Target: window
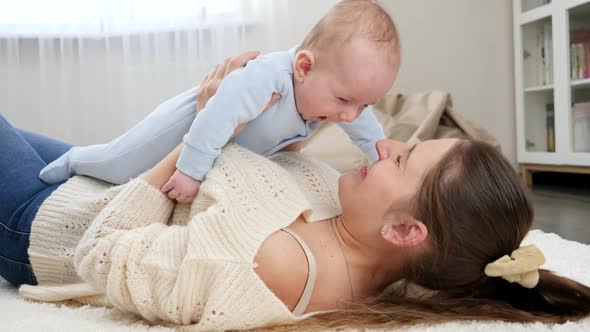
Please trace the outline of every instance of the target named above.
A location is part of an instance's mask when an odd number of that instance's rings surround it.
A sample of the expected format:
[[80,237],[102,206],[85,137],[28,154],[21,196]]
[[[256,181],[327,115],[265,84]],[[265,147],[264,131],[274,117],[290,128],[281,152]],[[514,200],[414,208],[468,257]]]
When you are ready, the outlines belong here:
[[96,37],[151,32],[189,29],[205,25],[239,23],[244,15],[242,13],[244,2],[239,0],[82,0],[18,0],[0,0],[0,37],[55,36],[83,36]]

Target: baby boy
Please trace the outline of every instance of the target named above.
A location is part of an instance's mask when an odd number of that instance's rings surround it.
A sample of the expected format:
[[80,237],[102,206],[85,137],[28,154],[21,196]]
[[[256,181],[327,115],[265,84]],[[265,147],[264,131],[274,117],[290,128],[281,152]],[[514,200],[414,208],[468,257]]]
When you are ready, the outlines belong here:
[[[216,93],[199,113],[195,114],[195,88],[164,103],[145,119],[122,136],[107,144],[73,148],[41,171],[40,178],[49,183],[61,182],[74,174],[91,176],[115,183],[124,183],[154,165],[177,145],[183,141],[184,147],[177,163],[177,170],[162,190],[175,192],[174,198],[181,202],[190,202],[225,144],[232,141],[260,154],[268,156],[293,143],[307,139],[326,121],[336,122],[372,162],[378,159],[374,144],[384,137],[383,130],[373,114],[370,106],[385,95],[394,83],[400,64],[399,38],[393,20],[381,6],[370,0],[343,0],[336,4],[313,28],[300,45],[290,50],[262,55],[248,62],[245,67],[236,69],[224,78]],[[265,112],[262,112],[273,94],[280,94],[280,100]],[[233,131],[242,123],[248,123],[244,130],[232,138]]]

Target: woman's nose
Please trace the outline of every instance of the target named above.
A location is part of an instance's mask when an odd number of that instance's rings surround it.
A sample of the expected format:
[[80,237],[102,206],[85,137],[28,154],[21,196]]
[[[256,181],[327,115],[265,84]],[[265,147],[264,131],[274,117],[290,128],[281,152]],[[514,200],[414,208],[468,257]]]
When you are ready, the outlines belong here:
[[389,151],[388,147],[389,143],[388,140],[385,139],[377,141],[375,147],[379,156],[379,160],[383,160],[388,158],[389,156]]
[[403,142],[396,141],[388,139],[381,139],[376,144],[376,149],[379,156],[379,160],[387,159],[393,154],[397,153],[401,153],[406,150],[411,146]]

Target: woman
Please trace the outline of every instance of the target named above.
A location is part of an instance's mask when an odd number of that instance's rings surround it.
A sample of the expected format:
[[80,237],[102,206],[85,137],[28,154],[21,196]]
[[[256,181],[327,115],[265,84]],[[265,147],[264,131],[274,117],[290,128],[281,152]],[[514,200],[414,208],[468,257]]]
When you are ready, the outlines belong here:
[[[75,177],[55,187],[43,186],[36,177],[40,169],[70,147],[14,129],[2,118],[0,130],[0,148],[4,155],[0,167],[1,193],[0,274],[17,286],[25,297],[45,301],[75,300],[84,303],[113,306],[161,324],[182,324],[200,330],[243,329],[295,323],[294,329],[344,326],[385,327],[404,323],[433,322],[456,319],[499,319],[515,321],[560,322],[589,315],[590,292],[587,287],[542,270],[536,273],[543,260],[539,251],[517,248],[534,220],[531,205],[511,166],[496,150],[482,143],[453,140],[428,141],[412,146],[384,139],[376,145],[380,158],[373,166],[340,176],[324,165],[294,153],[279,154],[270,161],[233,145],[226,148],[192,206],[176,205],[159,191],[174,169],[179,147],[140,178],[118,188],[86,177]],[[403,280],[438,292],[413,299],[384,291],[390,284]],[[229,71],[221,67],[202,85],[201,98],[214,93],[216,83]]]

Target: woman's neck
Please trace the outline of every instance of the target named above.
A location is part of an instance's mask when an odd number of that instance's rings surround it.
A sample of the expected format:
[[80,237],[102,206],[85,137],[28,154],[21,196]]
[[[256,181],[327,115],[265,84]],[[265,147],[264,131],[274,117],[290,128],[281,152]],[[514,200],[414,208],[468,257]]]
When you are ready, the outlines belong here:
[[402,278],[401,260],[395,258],[396,255],[384,250],[378,250],[379,246],[369,246],[347,228],[346,221],[341,215],[328,221],[341,248],[347,267],[353,291],[354,298],[378,295],[385,287]]

